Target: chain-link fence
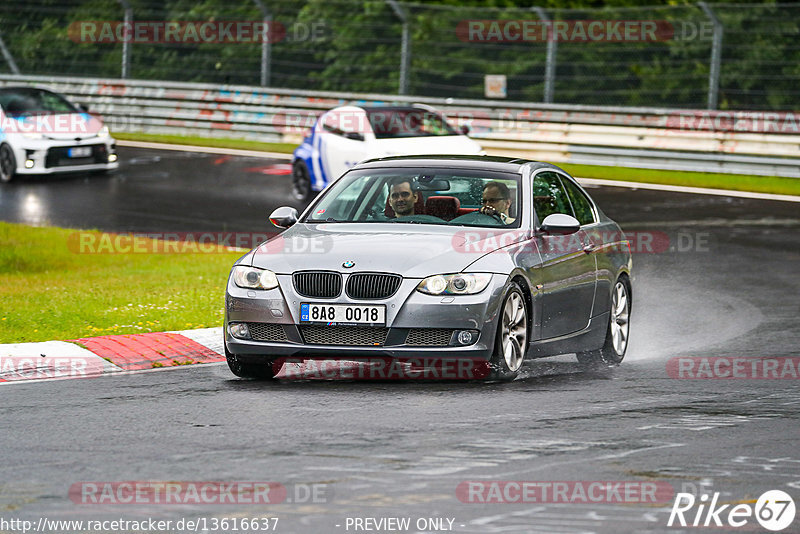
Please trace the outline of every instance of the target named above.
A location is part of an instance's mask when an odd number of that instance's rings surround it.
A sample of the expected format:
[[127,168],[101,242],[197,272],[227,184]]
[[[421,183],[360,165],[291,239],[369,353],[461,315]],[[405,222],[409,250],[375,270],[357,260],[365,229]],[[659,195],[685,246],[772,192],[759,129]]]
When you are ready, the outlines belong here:
[[383,0],[58,0],[4,0],[0,5],[0,72],[262,85],[294,89],[406,94],[434,97],[485,98],[488,83],[493,96],[510,100],[597,105],[737,109],[797,109],[800,92],[800,4],[694,4],[597,9],[481,8]]

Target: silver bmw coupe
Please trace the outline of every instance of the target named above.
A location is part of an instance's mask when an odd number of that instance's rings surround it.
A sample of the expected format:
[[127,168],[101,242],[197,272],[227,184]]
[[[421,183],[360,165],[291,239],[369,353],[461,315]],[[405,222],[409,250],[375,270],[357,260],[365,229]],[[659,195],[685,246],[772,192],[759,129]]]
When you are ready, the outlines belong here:
[[612,366],[622,362],[628,343],[632,299],[630,246],[619,226],[607,217],[574,179],[555,165],[521,159],[481,156],[407,156],[372,160],[358,164],[327,188],[300,216],[294,208],[280,207],[269,216],[272,225],[288,229],[242,256],[232,268],[227,285],[225,303],[225,350],[230,370],[239,377],[273,378],[287,359],[357,361],[367,359],[482,362],[488,378],[514,379],[526,359],[574,352],[581,363]]

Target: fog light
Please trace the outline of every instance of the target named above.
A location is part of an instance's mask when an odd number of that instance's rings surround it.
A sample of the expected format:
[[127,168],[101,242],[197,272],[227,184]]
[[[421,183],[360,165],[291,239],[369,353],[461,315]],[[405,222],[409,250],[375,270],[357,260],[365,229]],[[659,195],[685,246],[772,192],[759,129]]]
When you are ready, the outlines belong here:
[[112,163],[117,161],[117,155],[115,154],[109,154],[108,158],[108,162]]
[[33,168],[35,164],[34,160],[30,159],[27,159],[24,164],[25,168],[29,169]]
[[463,331],[458,331],[455,337],[456,343],[463,346],[473,344],[477,341],[478,337],[478,332],[470,330],[461,330]]
[[229,332],[231,335],[233,337],[241,339],[248,339],[250,336],[248,328],[245,323],[231,323],[228,327]]

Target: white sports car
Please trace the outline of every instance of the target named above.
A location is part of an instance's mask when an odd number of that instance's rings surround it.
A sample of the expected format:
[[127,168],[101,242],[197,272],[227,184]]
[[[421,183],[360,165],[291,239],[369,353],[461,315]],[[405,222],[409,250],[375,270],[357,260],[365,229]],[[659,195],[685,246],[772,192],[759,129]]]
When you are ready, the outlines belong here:
[[10,181],[15,175],[42,174],[83,171],[108,171],[118,168],[115,140],[110,135],[108,129],[100,119],[72,104],[63,96],[45,89],[30,87],[1,87],[0,92],[0,182]]
[[483,153],[481,146],[467,136],[468,128],[455,129],[440,113],[430,107],[417,104],[410,106],[342,106],[328,111],[318,118],[310,133],[294,152],[292,165],[293,189],[296,198],[304,201],[334,181],[357,163],[369,159],[388,156],[445,154],[454,155],[478,155]]

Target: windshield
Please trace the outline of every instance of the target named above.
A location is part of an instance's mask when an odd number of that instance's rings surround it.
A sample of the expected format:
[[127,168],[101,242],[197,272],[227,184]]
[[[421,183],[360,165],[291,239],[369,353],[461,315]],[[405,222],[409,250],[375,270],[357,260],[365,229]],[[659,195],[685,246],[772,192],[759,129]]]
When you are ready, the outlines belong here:
[[79,112],[74,106],[61,96],[52,92],[33,88],[17,88],[13,89],[0,89],[0,106],[6,114],[13,117],[29,115],[59,114],[64,113],[75,113]]
[[394,168],[351,171],[330,186],[309,212],[303,222],[341,222],[415,224],[519,228],[518,210],[520,191],[520,174],[471,170]]
[[369,123],[377,139],[434,136],[459,135],[446,121],[441,115],[433,111],[417,108],[366,108]]

